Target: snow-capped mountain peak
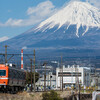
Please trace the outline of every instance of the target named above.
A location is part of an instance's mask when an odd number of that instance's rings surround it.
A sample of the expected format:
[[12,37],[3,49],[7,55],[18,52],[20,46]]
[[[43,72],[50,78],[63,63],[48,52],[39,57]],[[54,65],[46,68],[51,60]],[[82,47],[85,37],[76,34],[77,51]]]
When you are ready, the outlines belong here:
[[70,25],[76,25],[76,34],[79,38],[79,36],[78,32],[80,27],[83,26],[81,27],[85,26],[86,27],[83,33],[81,34],[83,35],[87,32],[90,27],[95,27],[100,28],[100,10],[95,7],[94,7],[88,3],[84,2],[74,1],[75,2],[70,2],[70,3],[55,14],[54,15],[50,17],[46,20],[39,24],[39,26],[34,30],[38,31],[41,30],[42,27],[45,26],[43,30],[44,32],[46,29],[50,29],[52,28],[56,25],[58,25],[58,29],[62,27],[64,25],[66,25],[66,30],[68,29]]

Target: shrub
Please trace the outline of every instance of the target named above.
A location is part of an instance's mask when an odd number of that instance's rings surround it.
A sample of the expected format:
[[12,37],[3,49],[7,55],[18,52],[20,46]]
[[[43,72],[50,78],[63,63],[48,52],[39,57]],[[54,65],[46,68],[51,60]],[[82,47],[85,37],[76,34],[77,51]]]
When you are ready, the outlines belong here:
[[43,93],[42,95],[43,99],[41,100],[64,100],[61,98],[60,97],[57,93],[58,92],[56,92],[52,90],[51,89],[50,93]]

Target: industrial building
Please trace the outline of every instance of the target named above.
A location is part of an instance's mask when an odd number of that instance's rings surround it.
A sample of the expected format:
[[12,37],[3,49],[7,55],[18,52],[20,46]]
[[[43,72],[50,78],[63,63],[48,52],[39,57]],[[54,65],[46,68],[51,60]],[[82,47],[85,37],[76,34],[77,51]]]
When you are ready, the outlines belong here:
[[84,67],[79,67],[79,65],[71,65],[73,66],[68,65],[67,67],[63,66],[62,68],[56,68],[56,88],[58,88],[62,87],[62,83],[63,83],[63,87],[66,88],[67,86],[71,87],[72,85],[75,86],[78,84],[81,84],[83,86],[89,86],[90,84],[90,68]]
[[[56,75],[53,75],[52,72],[48,72],[50,73],[46,75],[46,81],[45,79],[46,83],[46,88],[48,86],[52,87],[56,87]],[[43,77],[40,77],[38,81],[36,83],[37,86],[44,86],[44,75],[41,76]]]

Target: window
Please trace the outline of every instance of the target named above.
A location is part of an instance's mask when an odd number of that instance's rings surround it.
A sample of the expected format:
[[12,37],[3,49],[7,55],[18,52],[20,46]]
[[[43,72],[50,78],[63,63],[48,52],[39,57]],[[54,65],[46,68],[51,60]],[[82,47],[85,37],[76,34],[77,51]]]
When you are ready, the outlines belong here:
[[6,76],[6,70],[0,70],[0,76]]
[[[80,72],[72,72],[74,73],[68,72],[63,72],[63,77],[72,77],[79,76],[80,78],[81,74]],[[62,72],[58,72],[58,77],[62,76]]]

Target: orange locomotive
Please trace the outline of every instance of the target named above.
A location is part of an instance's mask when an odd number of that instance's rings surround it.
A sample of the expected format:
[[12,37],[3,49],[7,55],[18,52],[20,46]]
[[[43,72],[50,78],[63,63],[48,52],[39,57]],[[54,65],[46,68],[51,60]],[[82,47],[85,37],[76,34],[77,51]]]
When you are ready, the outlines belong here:
[[11,67],[8,65],[0,64],[0,90],[3,91],[7,91],[5,92],[10,91],[18,91],[23,89],[25,85],[25,72],[24,71],[19,69],[13,68],[13,66]]

